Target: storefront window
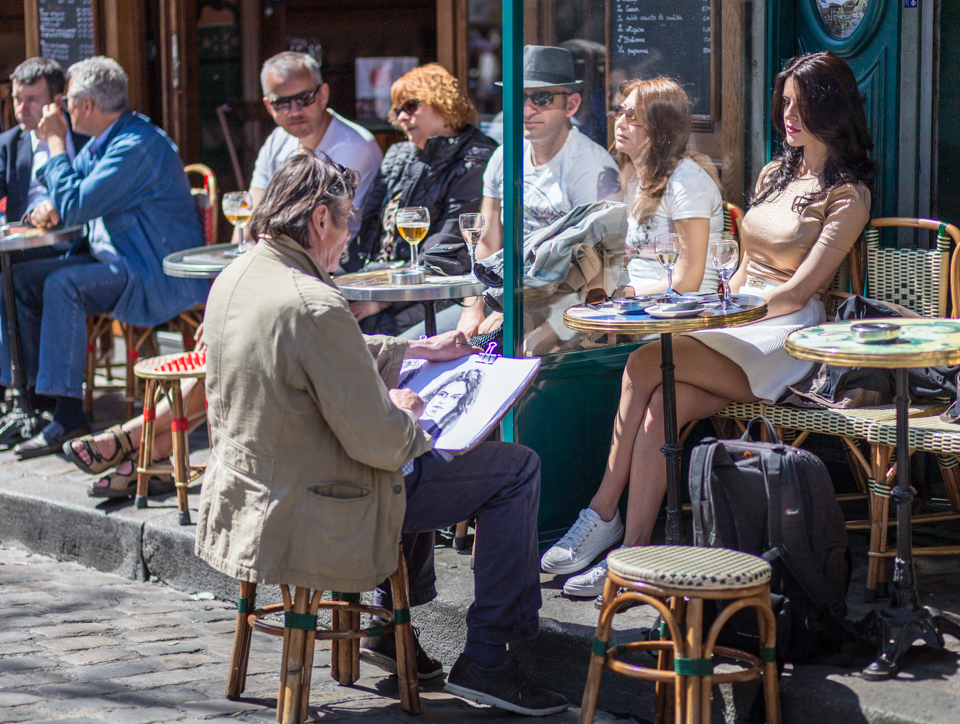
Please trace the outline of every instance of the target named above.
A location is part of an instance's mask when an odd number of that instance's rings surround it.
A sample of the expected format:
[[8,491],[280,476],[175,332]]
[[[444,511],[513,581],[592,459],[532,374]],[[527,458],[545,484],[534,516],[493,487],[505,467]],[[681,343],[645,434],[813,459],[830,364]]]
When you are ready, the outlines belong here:
[[[640,338],[570,331],[562,322],[565,308],[584,302],[587,293],[611,295],[631,286],[639,293],[666,292],[666,273],[655,254],[655,237],[667,233],[689,233],[672,219],[708,218],[710,229],[683,241],[683,253],[705,265],[679,284],[676,276],[691,273],[681,260],[674,270],[675,288],[686,293],[715,293],[718,279],[705,250],[688,251],[687,243],[706,247],[707,241],[735,231],[726,202],[742,209],[746,191],[764,161],[766,90],[763,86],[762,54],[754,46],[754,28],[762,28],[762,4],[728,0],[587,0],[579,4],[555,0],[524,0],[523,38],[528,47],[524,50],[523,207],[523,355],[537,356],[637,342]],[[711,199],[708,209],[675,209],[678,183],[688,189],[697,186]],[[663,174],[648,152],[647,125],[660,123],[656,153],[670,171]],[[667,120],[643,116],[644,104],[665,103]]]

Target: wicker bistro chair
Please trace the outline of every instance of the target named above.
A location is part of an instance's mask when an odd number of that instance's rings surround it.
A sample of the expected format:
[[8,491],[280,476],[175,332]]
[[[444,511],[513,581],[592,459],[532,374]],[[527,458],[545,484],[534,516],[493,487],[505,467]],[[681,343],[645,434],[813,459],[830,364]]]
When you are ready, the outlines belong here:
[[[866,267],[866,295],[875,300],[900,304],[924,316],[941,317],[948,313],[948,292],[953,298],[952,314],[957,315],[960,274],[960,257],[956,251],[960,240],[960,228],[940,221],[904,218],[881,218],[872,220],[865,231]],[[881,454],[876,441],[889,428],[889,439],[894,440],[895,413],[893,405],[839,410],[804,409],[781,405],[765,405],[762,412],[791,444],[798,446],[812,433],[839,436],[844,442],[860,493],[840,496],[841,499],[869,498],[870,520],[847,522],[848,530],[871,530],[866,601],[872,602],[886,593],[886,569],[882,561],[892,553],[885,552],[886,528],[889,524],[889,494],[887,465],[892,448]],[[881,248],[879,229],[885,227],[919,228],[938,232],[935,249]],[[909,411],[912,422],[939,413],[946,405],[931,403],[911,405]],[[740,421],[748,419],[758,403],[728,406],[718,415]],[[947,454],[938,458],[948,487],[960,484],[955,472],[956,459]],[[856,248],[847,261],[853,288],[857,290],[858,274],[853,260]],[[949,496],[954,512],[960,512],[960,495],[949,489]],[[870,456],[864,456],[857,442],[866,440],[871,446]],[[940,454],[946,450],[929,449]]]
[[[608,571],[581,710],[580,724],[593,723],[604,668],[657,683],[654,721],[661,724],[666,718],[668,686],[674,689],[674,721],[678,724],[708,724],[711,720],[711,685],[747,681],[762,675],[767,724],[780,723],[779,689],[776,659],[776,627],[770,596],[771,567],[766,561],[745,553],[723,549],[676,546],[645,546],[616,550],[607,556]],[[633,603],[646,603],[657,609],[662,619],[660,640],[633,642],[610,647],[609,643],[613,616],[622,608]],[[747,607],[757,610],[761,643],[759,656],[716,644],[720,631],[733,614]],[[619,661],[621,655],[639,651],[659,651],[658,667],[654,669]],[[708,631],[704,632],[702,616],[704,600],[729,600]],[[733,672],[714,673],[714,654],[737,661],[747,667]],[[618,595],[618,587],[626,591]]]
[[[87,318],[87,340],[84,403],[85,412],[92,420],[96,369],[103,369],[108,381],[113,379],[113,364],[114,336],[123,336],[126,349],[124,394],[126,419],[133,417],[137,394],[137,380],[133,370],[139,358],[154,356],[159,352],[154,339],[155,327],[143,328],[117,322],[111,315],[92,315]],[[219,206],[216,176],[212,170],[201,164],[190,164],[184,169],[187,174],[200,174],[204,184],[191,190],[203,228],[205,244],[217,244]],[[186,350],[193,350],[196,330],[202,321],[203,306],[199,305],[181,313],[165,325],[181,332]]]
[[[284,638],[276,719],[283,724],[300,724],[308,719],[309,697],[316,639],[331,640],[330,674],[340,685],[351,686],[359,677],[359,639],[365,636],[378,636],[393,632],[396,638],[397,658],[401,707],[407,713],[418,714],[421,710],[413,633],[410,621],[407,571],[401,547],[398,558],[398,568],[390,578],[395,609],[391,612],[380,607],[360,603],[360,594],[331,592],[331,601],[321,600],[322,591],[297,586],[292,597],[288,585],[280,585],[283,603],[256,608],[256,583],[241,582],[237,624],[226,692],[227,699],[238,699],[244,690],[253,629]],[[360,625],[360,614],[375,615],[388,623],[363,629]],[[331,610],[331,628],[318,629],[318,611],[322,608]],[[264,616],[283,612],[284,625],[265,620]]]
[[723,213],[723,231],[728,233],[739,240],[742,220],[744,216],[743,210],[736,205],[726,201],[722,201]]
[[[184,401],[181,390],[181,380],[186,378],[205,379],[206,352],[191,352],[150,358],[138,362],[134,368],[136,376],[146,381],[143,411],[144,424],[139,451],[137,495],[134,502],[137,508],[146,508],[150,477],[159,473],[173,473],[178,503],[178,521],[180,525],[189,525],[191,521],[188,504],[187,486],[201,474],[205,466],[190,466],[189,461],[188,430],[189,422],[185,412],[189,405],[189,397]],[[173,444],[173,466],[152,463],[155,434],[156,406],[164,395],[168,398],[171,406],[171,429]],[[193,388],[191,395],[201,389],[199,385]]]

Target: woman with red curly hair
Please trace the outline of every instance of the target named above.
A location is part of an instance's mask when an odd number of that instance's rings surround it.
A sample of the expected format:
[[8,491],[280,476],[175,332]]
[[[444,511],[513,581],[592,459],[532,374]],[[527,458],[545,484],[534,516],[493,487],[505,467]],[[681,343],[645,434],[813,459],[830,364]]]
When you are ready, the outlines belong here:
[[[476,129],[477,110],[461,91],[457,80],[439,64],[432,63],[412,70],[396,81],[391,88],[391,122],[406,134],[409,141],[393,145],[387,152],[364,204],[361,229],[348,248],[349,259],[342,265],[347,271],[356,271],[369,262],[387,262],[410,259],[410,248],[396,230],[395,217],[397,209],[409,206],[423,206],[429,209],[431,222],[428,234],[421,246],[421,253],[439,244],[463,243],[459,227],[459,214],[480,211],[483,171],[497,144]],[[423,306],[418,303],[363,302],[351,302],[351,308],[365,333],[399,334],[423,320]]]

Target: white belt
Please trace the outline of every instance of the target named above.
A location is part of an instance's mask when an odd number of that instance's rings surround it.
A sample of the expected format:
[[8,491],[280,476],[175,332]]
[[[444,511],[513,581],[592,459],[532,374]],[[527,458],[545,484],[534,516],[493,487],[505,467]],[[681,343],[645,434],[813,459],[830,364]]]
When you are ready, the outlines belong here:
[[[782,285],[784,282],[777,281],[761,277],[748,273],[746,281],[739,291],[740,294],[755,295],[764,297],[766,293]],[[812,296],[820,301],[821,294],[817,293]]]

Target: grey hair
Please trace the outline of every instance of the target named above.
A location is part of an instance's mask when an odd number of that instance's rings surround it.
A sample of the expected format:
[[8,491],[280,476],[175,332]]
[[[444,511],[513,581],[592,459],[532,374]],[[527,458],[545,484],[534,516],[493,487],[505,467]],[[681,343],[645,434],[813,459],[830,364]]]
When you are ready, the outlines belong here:
[[61,66],[54,60],[41,57],[35,57],[26,60],[18,65],[10,76],[10,81],[15,81],[20,85],[33,85],[42,79],[46,80],[51,97],[63,93],[65,86],[65,76]]
[[319,63],[310,55],[305,53],[292,51],[284,51],[268,59],[263,65],[260,77],[263,95],[267,96],[269,92],[267,77],[269,73],[285,78],[297,72],[306,71],[310,73],[316,86],[322,85],[323,81]]
[[283,234],[293,239],[305,249],[310,247],[309,226],[313,210],[320,205],[327,205],[336,225],[343,226],[351,210],[344,208],[344,202],[352,202],[360,181],[360,174],[336,163],[327,157],[319,158],[311,154],[296,154],[278,167],[267,186],[263,200],[254,210],[250,223],[253,238],[268,237]]
[[85,98],[89,99],[102,113],[117,113],[129,110],[128,78],[121,66],[114,59],[104,56],[94,56],[73,64],[68,69],[67,76],[71,82],[69,96],[75,100]]

